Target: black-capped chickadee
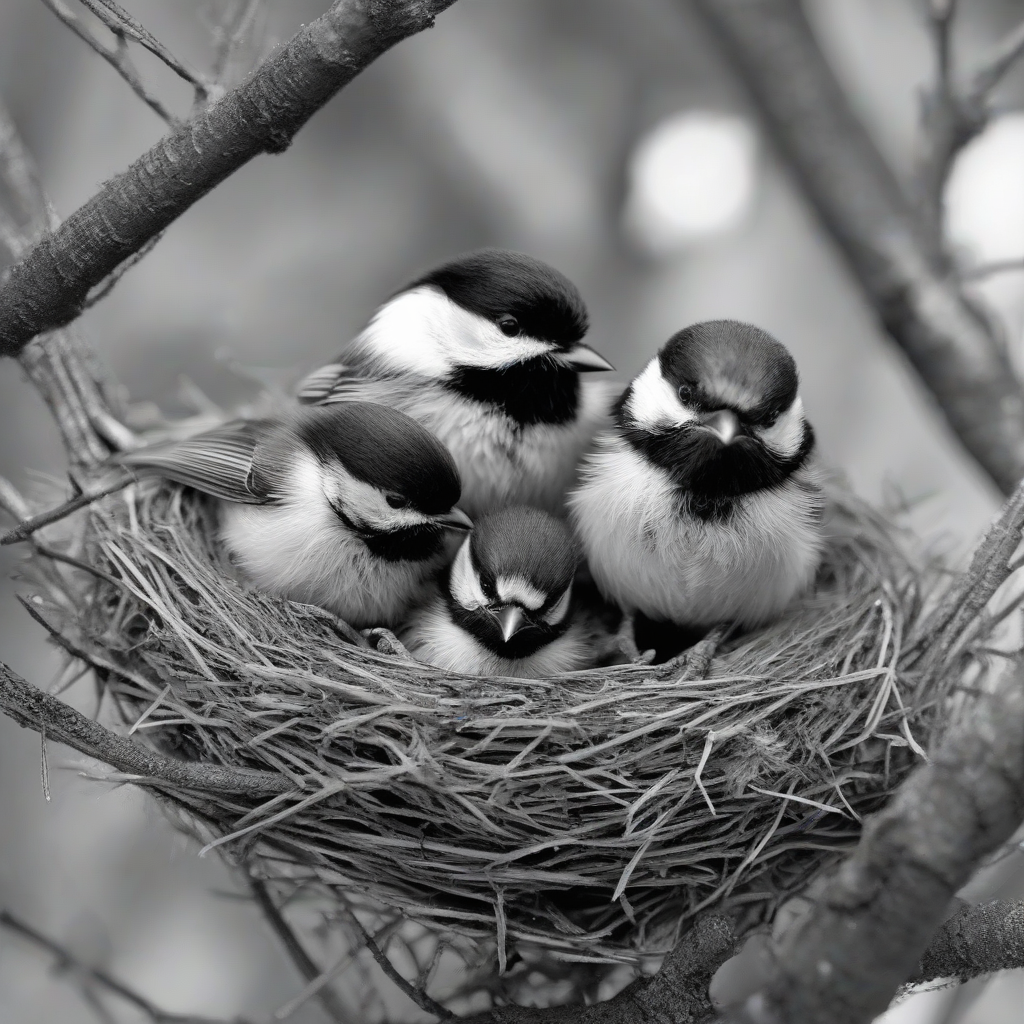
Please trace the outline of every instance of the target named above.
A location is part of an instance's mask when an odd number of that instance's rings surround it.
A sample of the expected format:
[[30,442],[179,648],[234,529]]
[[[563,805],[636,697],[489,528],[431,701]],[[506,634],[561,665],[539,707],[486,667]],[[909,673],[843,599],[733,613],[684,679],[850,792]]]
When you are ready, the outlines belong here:
[[558,271],[529,256],[488,248],[452,259],[411,283],[379,309],[367,327],[337,360],[308,376],[297,391],[300,403],[323,404],[353,399],[377,402],[405,411],[443,441],[452,453],[463,480],[462,506],[474,516],[512,504],[535,505],[554,512],[564,511],[564,495],[576,478],[577,463],[598,429],[609,422],[610,396],[603,383],[579,379],[582,372],[611,370],[611,364],[581,341],[589,327],[586,309],[576,287]]
[[580,550],[564,522],[539,509],[511,507],[481,518],[462,544],[451,566],[441,573],[436,593],[423,607],[414,612],[401,636],[409,651],[420,660],[447,670],[468,674],[511,676],[534,678],[586,667],[595,661],[595,639],[592,628],[573,609],[572,586]]
[[625,391],[617,406],[615,427],[602,434],[568,503],[595,581],[605,595],[627,610],[685,626],[708,626],[724,621],[752,627],[778,615],[812,580],[820,560],[823,499],[810,459],[814,446],[814,433],[804,417],[795,362],[783,345],[758,327],[728,320],[700,323],[676,333]]
[[220,499],[220,537],[242,575],[260,590],[327,608],[354,626],[395,625],[446,557],[446,530],[470,530],[472,522],[457,506],[461,487],[456,467],[444,446],[421,426],[398,411],[367,403],[345,403],[321,409],[304,409],[284,419],[237,420],[185,440],[142,448],[119,457],[118,462],[140,475],[160,475]]

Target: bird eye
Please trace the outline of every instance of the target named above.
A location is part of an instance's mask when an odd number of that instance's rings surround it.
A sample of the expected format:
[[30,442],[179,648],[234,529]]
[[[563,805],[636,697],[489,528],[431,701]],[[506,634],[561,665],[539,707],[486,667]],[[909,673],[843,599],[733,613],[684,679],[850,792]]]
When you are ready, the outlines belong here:
[[398,494],[388,494],[384,497],[387,503],[392,509],[400,509],[408,507],[410,503],[408,499]]
[[685,405],[689,405],[693,398],[693,387],[688,384],[681,384],[677,391],[680,402]]
[[510,315],[504,315],[498,319],[497,324],[501,330],[506,336],[515,337],[519,335],[520,331],[519,323],[515,317]]

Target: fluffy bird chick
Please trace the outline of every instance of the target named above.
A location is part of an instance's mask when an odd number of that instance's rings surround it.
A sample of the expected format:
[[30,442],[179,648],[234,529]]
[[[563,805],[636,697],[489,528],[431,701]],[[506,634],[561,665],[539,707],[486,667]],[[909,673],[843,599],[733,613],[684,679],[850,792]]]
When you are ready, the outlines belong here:
[[563,522],[540,510],[515,506],[480,519],[469,537],[464,540],[452,565],[442,573],[433,599],[415,613],[401,637],[412,654],[420,660],[447,670],[468,674],[539,677],[586,667],[594,662],[594,635],[572,608],[572,586],[579,555],[577,544]]
[[582,342],[588,327],[587,311],[575,286],[555,269],[529,256],[489,248],[461,256],[416,279],[379,309],[363,332],[335,362],[312,373],[300,386],[298,398],[301,403],[324,404],[356,398],[385,404],[408,413],[450,448],[463,480],[462,506],[474,516],[513,504],[535,505],[557,513],[563,511],[565,491],[575,482],[578,462],[598,429],[609,422],[611,395],[601,382],[581,379],[581,374],[612,369],[611,364]]
[[615,427],[599,436],[597,451],[589,458],[569,503],[594,579],[604,594],[625,609],[684,626],[707,626],[726,621],[754,627],[778,615],[812,580],[820,560],[823,499],[810,460],[814,446],[813,430],[804,417],[795,362],[783,345],[758,327],[728,320],[700,323],[676,333],[625,391],[617,407]]
[[239,420],[177,443],[142,448],[118,459],[140,475],[159,475],[219,498],[220,536],[241,574],[261,591],[324,607],[355,626],[395,625],[412,602],[420,598],[431,576],[445,560],[446,530],[469,530],[472,521],[456,506],[460,493],[459,476],[449,453],[437,439],[401,412],[366,403],[346,403],[323,409],[308,409],[286,419]]

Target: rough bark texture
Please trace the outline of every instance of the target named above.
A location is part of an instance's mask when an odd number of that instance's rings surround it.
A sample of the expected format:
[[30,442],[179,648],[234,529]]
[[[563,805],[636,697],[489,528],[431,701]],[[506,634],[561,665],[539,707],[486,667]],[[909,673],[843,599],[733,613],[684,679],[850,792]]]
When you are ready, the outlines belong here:
[[850,264],[870,304],[933,395],[956,435],[1004,493],[1009,493],[1024,474],[1024,393],[991,327],[963,298],[949,279],[942,254],[934,250],[914,208],[846,98],[814,38],[798,0],[689,0],[705,17],[765,119],[771,137],[801,185],[803,191]]
[[590,1006],[573,1005],[542,1009],[508,1006],[462,1020],[464,1024],[703,1024],[714,1019],[715,1013],[708,996],[708,988],[715,971],[736,950],[737,936],[730,921],[723,917],[709,917],[701,920],[680,939],[657,975],[634,982],[613,999]]
[[[908,778],[888,807],[869,821],[856,852],[811,894],[812,910],[777,943],[768,981],[735,1018],[749,1024],[865,1024],[884,1010],[901,984],[914,975],[950,901],[984,856],[1009,839],[1024,817],[1024,669],[1007,671],[992,692],[973,699],[968,716],[959,721],[932,761]],[[997,963],[1003,954],[992,948],[984,956]]]
[[244,794],[258,798],[265,798],[292,789],[292,782],[277,774],[215,765],[189,763],[160,755],[108,730],[58,699],[36,688],[0,663],[0,709],[20,725],[43,733],[48,738],[65,744],[82,753],[95,758],[127,774],[138,776],[140,781],[161,784],[200,793],[211,790]]
[[921,959],[919,969],[912,982],[925,982],[939,978],[955,978],[962,981],[1001,970],[1024,968],[1024,902],[995,901],[984,905],[966,907],[944,923]]
[[401,40],[432,25],[434,17],[455,0],[337,0],[325,14],[307,26],[258,68],[246,82],[176,129],[103,188],[55,230],[42,238],[8,273],[0,289],[0,355],[15,356],[34,336],[70,323],[81,311],[91,289],[216,185],[258,154],[282,152],[308,118],[373,60]]

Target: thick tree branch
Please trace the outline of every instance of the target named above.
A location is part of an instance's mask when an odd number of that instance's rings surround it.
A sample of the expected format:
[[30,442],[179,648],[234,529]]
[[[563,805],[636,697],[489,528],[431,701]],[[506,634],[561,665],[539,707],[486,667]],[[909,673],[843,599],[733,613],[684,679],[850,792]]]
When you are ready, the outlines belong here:
[[961,981],[1007,969],[1024,968],[1024,902],[995,901],[984,905],[966,907],[945,922],[922,957],[917,974],[910,981],[920,983],[940,978],[955,978]]
[[257,155],[284,151],[303,124],[340,89],[383,52],[401,40],[432,25],[435,16],[455,0],[337,0],[325,14],[308,25],[266,61],[244,83],[178,127],[37,244],[9,271],[0,288],[0,355],[15,356],[36,334],[68,324],[82,309],[90,289],[224,179]]
[[887,807],[868,822],[858,847],[837,872],[810,891],[811,910],[776,943],[767,981],[735,1017],[747,1024],[865,1024],[886,1008],[899,986],[914,975],[951,899],[983,857],[1009,839],[1024,817],[1024,672],[1020,666],[1003,673],[988,693],[979,693],[939,749],[933,761],[914,772]]
[[0,709],[21,726],[45,732],[48,739],[63,743],[82,753],[95,758],[127,774],[137,776],[143,781],[198,792],[218,791],[242,794],[259,799],[287,791],[293,787],[288,779],[276,773],[181,761],[158,754],[108,730],[63,702],[31,685],[0,662]]
[[918,215],[847,100],[815,40],[798,0],[690,0],[710,25],[764,117],[772,136],[816,211],[845,256],[878,317],[917,370],[961,442],[1006,494],[1024,474],[1024,394],[1006,355],[987,323],[961,296],[949,278],[943,261],[933,250]]

